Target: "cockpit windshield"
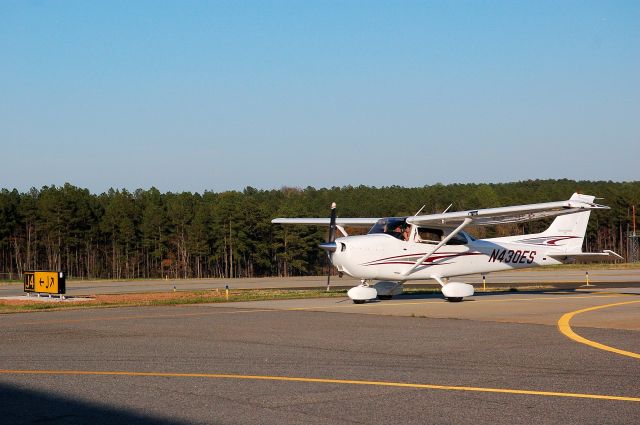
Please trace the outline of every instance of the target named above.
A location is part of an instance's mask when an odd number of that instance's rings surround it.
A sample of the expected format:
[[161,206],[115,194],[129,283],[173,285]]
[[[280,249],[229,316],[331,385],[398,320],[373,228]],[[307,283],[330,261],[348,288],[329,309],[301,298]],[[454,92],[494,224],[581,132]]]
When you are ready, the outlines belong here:
[[372,227],[367,234],[378,234],[382,233],[390,235],[399,239],[403,239],[403,230],[409,226],[406,222],[406,217],[387,217],[379,220]]

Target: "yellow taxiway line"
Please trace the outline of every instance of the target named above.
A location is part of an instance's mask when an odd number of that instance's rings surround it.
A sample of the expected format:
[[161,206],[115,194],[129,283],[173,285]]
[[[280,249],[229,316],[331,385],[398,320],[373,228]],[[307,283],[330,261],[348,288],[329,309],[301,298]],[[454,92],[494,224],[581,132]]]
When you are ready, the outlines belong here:
[[42,375],[103,376],[157,377],[194,378],[252,380],[315,383],[349,385],[361,385],[387,387],[441,390],[508,394],[589,399],[640,402],[640,397],[616,396],[596,394],[573,393],[512,389],[457,386],[377,381],[334,379],[277,376],[259,375],[219,374],[195,373],[134,372],[118,371],[88,371],[66,370],[0,370],[0,374]]
[[570,326],[570,321],[574,316],[585,312],[635,303],[640,303],[640,300],[602,305],[578,310],[564,314],[558,321],[558,327],[561,333],[574,341],[599,349],[634,358],[640,359],[640,354],[619,349],[596,342],[587,339],[575,333]]

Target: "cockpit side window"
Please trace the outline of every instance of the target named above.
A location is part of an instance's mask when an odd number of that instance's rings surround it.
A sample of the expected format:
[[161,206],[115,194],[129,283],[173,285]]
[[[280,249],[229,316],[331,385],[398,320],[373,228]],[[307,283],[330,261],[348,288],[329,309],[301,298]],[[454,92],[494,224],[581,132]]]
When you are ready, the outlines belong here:
[[[371,228],[367,234],[387,234],[401,240],[406,240],[403,234],[404,230],[411,227],[406,221],[406,217],[390,217],[380,219]],[[440,243],[449,233],[442,229],[436,228],[418,227],[415,241],[423,243],[434,244]],[[460,232],[448,241],[447,245],[466,245],[469,240],[473,240],[471,237],[467,238],[465,232]],[[413,236],[410,237],[414,240]]]
[[387,234],[394,237],[399,239],[403,239],[403,232],[406,227],[409,226],[406,222],[406,217],[390,217],[388,218],[382,218],[369,230],[368,234],[381,234],[379,233]]
[[420,242],[425,243],[437,244],[441,242],[444,233],[442,229],[426,228],[418,228],[418,234]]
[[[418,229],[419,242],[423,243],[434,244],[438,244],[449,234],[445,234],[444,229],[432,228],[428,228],[422,227]],[[464,233],[465,232],[460,232],[447,242],[447,245],[466,245],[468,242],[467,238]]]

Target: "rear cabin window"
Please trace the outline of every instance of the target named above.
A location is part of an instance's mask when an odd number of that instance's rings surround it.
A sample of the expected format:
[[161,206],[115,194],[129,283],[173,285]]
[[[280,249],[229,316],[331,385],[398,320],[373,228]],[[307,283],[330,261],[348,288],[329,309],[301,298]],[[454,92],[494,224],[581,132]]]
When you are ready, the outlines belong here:
[[447,245],[466,245],[468,242],[463,233],[458,233],[451,239],[447,242]]

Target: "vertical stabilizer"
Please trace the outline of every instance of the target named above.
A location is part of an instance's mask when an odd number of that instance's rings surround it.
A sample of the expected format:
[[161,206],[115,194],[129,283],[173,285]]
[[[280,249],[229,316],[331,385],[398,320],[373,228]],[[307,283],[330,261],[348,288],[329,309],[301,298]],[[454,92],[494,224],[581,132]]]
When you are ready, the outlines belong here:
[[[548,237],[557,237],[567,240],[562,245],[566,250],[567,253],[574,253],[581,252],[584,239],[591,211],[588,208],[586,211],[558,216],[552,223],[548,229],[541,234]],[[569,201],[580,201],[589,203],[593,203],[595,197],[591,196],[574,193]]]

